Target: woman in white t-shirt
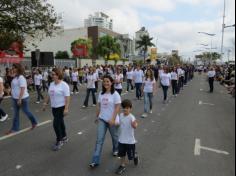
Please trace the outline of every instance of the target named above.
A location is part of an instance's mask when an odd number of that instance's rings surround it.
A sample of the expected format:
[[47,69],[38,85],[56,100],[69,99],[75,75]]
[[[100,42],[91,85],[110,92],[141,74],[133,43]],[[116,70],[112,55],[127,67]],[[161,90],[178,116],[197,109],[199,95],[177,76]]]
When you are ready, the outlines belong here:
[[133,83],[133,72],[132,67],[130,67],[128,68],[127,77],[127,92],[129,92],[131,86],[131,88],[132,92],[134,88]]
[[27,82],[24,76],[23,77],[24,72],[24,68],[19,64],[15,64],[13,65],[14,79],[12,80],[11,87],[12,88],[11,92],[13,104],[14,114],[13,120],[13,124],[11,129],[7,134],[8,136],[8,134],[16,132],[20,130],[20,124],[19,119],[20,114],[19,114],[21,107],[25,114],[31,122],[32,126],[32,131],[37,125],[37,121],[35,116],[30,112],[29,107],[29,94],[27,88]]
[[98,103],[96,117],[97,115],[96,122],[98,125],[97,136],[97,140],[95,150],[94,152],[92,161],[90,165],[91,168],[95,168],[95,167],[99,166],[101,158],[102,150],[107,130],[109,130],[110,133],[112,138],[113,148],[113,156],[117,157],[118,153],[118,129],[117,124],[119,124],[120,123],[116,120],[118,119],[119,121],[118,115],[120,111],[121,99],[121,98],[117,91],[115,91],[113,78],[110,76],[104,76],[103,81],[103,88],[101,93],[99,94]]
[[[0,76],[0,104],[1,106],[2,99],[3,101],[4,91],[4,85],[3,80]],[[4,112],[6,111],[3,111],[3,108],[2,110],[0,106],[0,117],[0,122],[5,122],[3,121],[7,120],[8,116],[9,115]]]
[[175,66],[172,70],[171,75],[172,89],[173,96],[175,96],[176,97],[178,93],[178,81],[179,79],[177,69]]
[[87,108],[88,106],[89,101],[90,93],[92,93],[93,105],[95,107],[97,103],[96,98],[96,94],[95,96],[96,90],[95,83],[97,79],[97,76],[92,67],[91,68],[90,66],[89,71],[87,75],[87,92],[83,107],[83,108]]
[[150,69],[149,68],[146,72],[146,73],[143,85],[144,99],[144,114],[141,116],[144,118],[148,117],[147,116],[148,110],[148,108],[151,115],[152,113],[153,102],[152,99],[153,101],[153,96],[157,89],[156,86],[156,82],[155,80],[153,71]]
[[56,151],[60,150],[63,145],[68,142],[67,134],[66,133],[66,129],[64,121],[64,116],[68,115],[69,110],[70,94],[70,89],[67,83],[63,81],[63,74],[61,70],[54,68],[52,71],[53,82],[50,85],[48,93],[49,97],[47,97],[43,107],[44,111],[46,107],[49,103],[49,99],[50,100],[52,111],[53,117],[54,115],[53,125],[56,135],[56,142],[54,146],[53,144],[53,150]]
[[75,67],[72,73],[72,79],[73,85],[73,89],[72,93],[77,94],[79,93],[78,84],[78,80],[79,74],[78,76],[78,71]]
[[171,74],[169,72],[167,66],[166,68],[165,66],[164,71],[160,77],[161,84],[163,89],[164,99],[164,103],[167,103],[168,91],[168,90],[171,85]]
[[38,69],[37,69],[35,74],[34,77],[34,83],[36,88],[37,94],[37,99],[36,103],[39,104],[41,99],[43,100],[44,98],[41,91],[42,87],[42,82],[43,78],[41,74],[41,71]]
[[123,75],[121,72],[121,69],[119,68],[117,68],[116,73],[114,76],[115,82],[115,89],[121,96],[122,92],[122,88],[123,89],[122,85],[124,76]]

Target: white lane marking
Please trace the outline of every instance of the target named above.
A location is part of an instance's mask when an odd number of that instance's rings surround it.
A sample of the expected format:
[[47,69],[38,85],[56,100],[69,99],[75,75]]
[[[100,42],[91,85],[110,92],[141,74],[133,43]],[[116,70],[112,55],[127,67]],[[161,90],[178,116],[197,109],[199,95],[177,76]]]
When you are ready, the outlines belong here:
[[209,103],[205,103],[201,101],[199,101],[199,105],[206,105],[215,106],[215,104]]
[[82,135],[84,133],[82,131],[77,133],[78,135]]
[[200,156],[200,155],[201,151],[200,153],[201,148],[200,143],[200,139],[196,139],[195,142],[194,155],[196,156]]
[[201,142],[200,139],[196,139],[195,142],[194,155],[196,156],[200,156],[201,154],[201,150],[204,150],[214,152],[220,154],[228,155],[231,153],[221,150],[219,150],[207,147],[201,146]]
[[[0,136],[0,141],[13,137],[26,132],[31,130],[31,127],[27,128],[15,133],[12,133],[12,134],[1,137]],[[48,124],[52,122],[52,120],[49,120],[38,124],[37,127],[38,127]]]
[[16,168],[18,170],[22,168],[22,165],[17,165]]

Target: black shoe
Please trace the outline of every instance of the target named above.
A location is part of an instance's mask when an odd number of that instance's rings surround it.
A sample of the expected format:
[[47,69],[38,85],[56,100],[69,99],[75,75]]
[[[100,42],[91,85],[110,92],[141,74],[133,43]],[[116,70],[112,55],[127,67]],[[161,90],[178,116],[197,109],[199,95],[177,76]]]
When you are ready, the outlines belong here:
[[134,164],[136,167],[139,163],[139,157],[136,152],[134,159]]
[[122,175],[125,171],[127,169],[123,166],[119,166],[119,167],[115,173],[118,175]]
[[89,165],[91,169],[93,169],[99,166],[99,165],[95,163],[92,163]]

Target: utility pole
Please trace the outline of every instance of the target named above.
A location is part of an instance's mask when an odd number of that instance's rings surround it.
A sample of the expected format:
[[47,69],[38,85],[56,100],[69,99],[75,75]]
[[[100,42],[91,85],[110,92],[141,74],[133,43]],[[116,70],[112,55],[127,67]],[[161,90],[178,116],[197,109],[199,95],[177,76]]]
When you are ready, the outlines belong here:
[[228,65],[230,61],[230,56],[231,50],[229,48],[228,53]]
[[225,16],[226,11],[225,13],[226,9],[226,0],[224,0],[224,4],[223,17],[222,31],[222,35],[221,48],[221,60],[223,60],[224,50],[224,38],[225,24],[225,20],[226,14]]

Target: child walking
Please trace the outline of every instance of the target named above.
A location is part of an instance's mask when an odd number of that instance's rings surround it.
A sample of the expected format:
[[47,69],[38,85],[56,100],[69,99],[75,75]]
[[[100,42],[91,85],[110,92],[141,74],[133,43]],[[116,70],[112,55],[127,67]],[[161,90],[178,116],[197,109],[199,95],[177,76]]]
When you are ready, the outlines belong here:
[[118,155],[121,159],[121,163],[119,167],[116,172],[117,175],[121,175],[125,172],[126,168],[126,154],[128,157],[129,161],[131,161],[133,160],[135,165],[137,166],[139,162],[139,158],[136,152],[136,141],[134,135],[134,128],[135,130],[138,126],[138,124],[135,117],[131,114],[132,106],[132,102],[129,100],[124,100],[122,103],[123,112],[124,113],[120,114],[119,124],[120,122],[119,133],[119,148],[118,146],[119,151]]

